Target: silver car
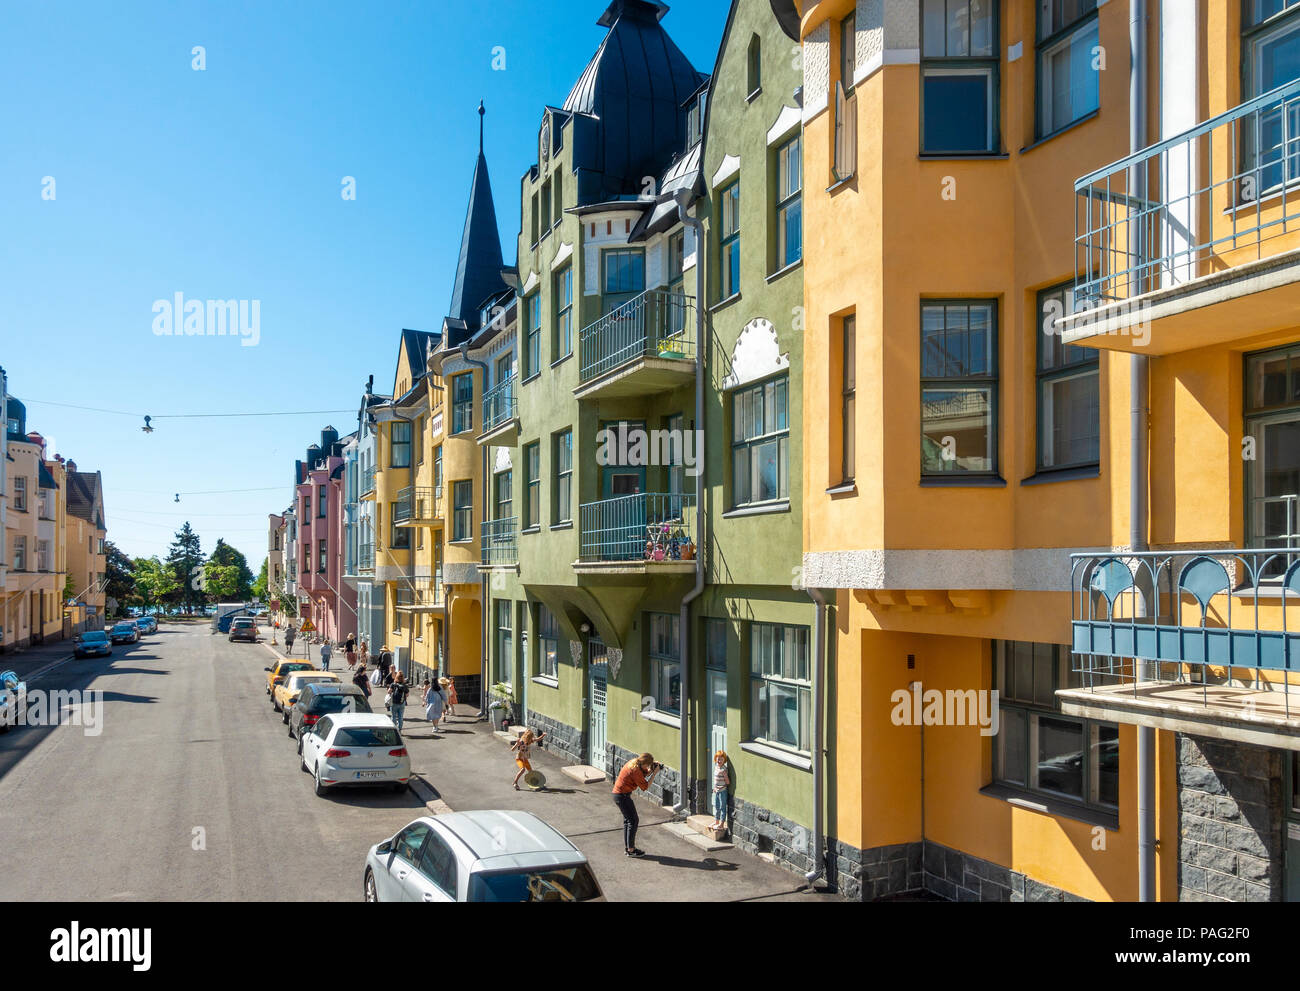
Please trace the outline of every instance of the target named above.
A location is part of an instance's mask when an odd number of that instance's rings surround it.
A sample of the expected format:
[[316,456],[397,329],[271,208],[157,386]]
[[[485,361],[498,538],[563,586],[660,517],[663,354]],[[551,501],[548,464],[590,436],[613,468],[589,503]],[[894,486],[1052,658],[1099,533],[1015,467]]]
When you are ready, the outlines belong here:
[[302,769],[313,775],[317,795],[322,797],[330,788],[348,786],[390,786],[399,792],[408,789],[411,772],[410,758],[400,733],[387,715],[368,713],[339,713],[324,716],[304,733],[301,757]]
[[416,819],[392,837],[369,849],[362,878],[366,901],[453,902],[604,901],[603,893],[585,857],[569,839],[542,820],[529,812],[484,810],[452,813]]

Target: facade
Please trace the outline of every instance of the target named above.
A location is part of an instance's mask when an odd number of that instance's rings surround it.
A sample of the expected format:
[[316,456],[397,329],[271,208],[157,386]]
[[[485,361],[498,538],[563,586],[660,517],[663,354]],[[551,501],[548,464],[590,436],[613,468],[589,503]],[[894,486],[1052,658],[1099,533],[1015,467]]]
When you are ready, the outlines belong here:
[[385,585],[374,578],[376,540],[374,488],[378,454],[376,420],[373,413],[374,408],[385,405],[390,397],[374,394],[372,375],[358,413],[358,425],[354,442],[345,449],[346,502],[351,528],[348,537],[344,579],[355,589],[357,606],[358,646],[363,640],[367,650],[377,653],[385,641]]
[[300,617],[310,617],[320,636],[339,643],[356,630],[355,610],[356,606],[355,589],[343,582],[344,506],[342,442],[334,428],[328,426],[322,429],[320,443],[308,447],[306,460],[297,464],[295,493],[298,575],[297,592]]
[[270,603],[277,602],[283,605],[285,594],[285,564],[286,552],[285,548],[286,526],[284,514],[268,514],[267,531],[267,590],[268,608],[272,612],[272,622],[281,622],[283,617],[282,609],[271,609]]
[[68,604],[73,635],[88,629],[102,629],[106,615],[105,574],[106,564],[105,551],[106,529],[103,501],[102,479],[100,472],[79,472],[75,463],[69,460],[66,464],[66,501],[65,524],[66,572],[71,581],[71,594]]

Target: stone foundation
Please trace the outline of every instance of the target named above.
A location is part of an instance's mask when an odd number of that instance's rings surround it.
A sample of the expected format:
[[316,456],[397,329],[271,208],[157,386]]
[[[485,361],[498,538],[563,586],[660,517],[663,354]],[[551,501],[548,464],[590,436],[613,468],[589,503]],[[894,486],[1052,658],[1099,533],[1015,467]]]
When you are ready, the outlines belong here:
[[547,750],[564,758],[574,764],[585,764],[586,737],[584,732],[533,710],[528,710],[525,722],[529,727],[547,734],[542,746]]
[[[679,789],[680,774],[666,765],[655,777],[647,791],[638,793],[640,797],[647,798],[658,805],[674,804],[680,800]],[[640,755],[612,744],[606,743],[606,762],[604,766],[595,765],[613,779],[624,764]]]
[[457,692],[458,702],[458,709],[471,706],[479,710],[482,706],[481,675],[477,674],[451,676]]

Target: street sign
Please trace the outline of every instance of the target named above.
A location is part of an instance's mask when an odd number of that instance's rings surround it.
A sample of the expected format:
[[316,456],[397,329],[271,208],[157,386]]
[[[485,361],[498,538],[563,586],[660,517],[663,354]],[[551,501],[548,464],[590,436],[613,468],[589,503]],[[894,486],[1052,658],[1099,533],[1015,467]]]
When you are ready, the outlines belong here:
[[314,632],[316,629],[310,618],[304,618],[300,627],[300,632]]

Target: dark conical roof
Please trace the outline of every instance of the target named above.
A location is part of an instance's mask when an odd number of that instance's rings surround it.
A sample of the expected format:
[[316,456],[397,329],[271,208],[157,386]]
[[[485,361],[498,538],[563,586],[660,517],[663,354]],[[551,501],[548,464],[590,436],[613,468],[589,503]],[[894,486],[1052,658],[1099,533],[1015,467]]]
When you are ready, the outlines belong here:
[[[482,147],[482,123],[480,123],[480,148],[475,167],[448,316],[470,327],[477,327],[479,310],[482,302],[506,288],[501,276],[503,264],[500,239],[486,160]],[[479,113],[485,112],[481,103]]]

